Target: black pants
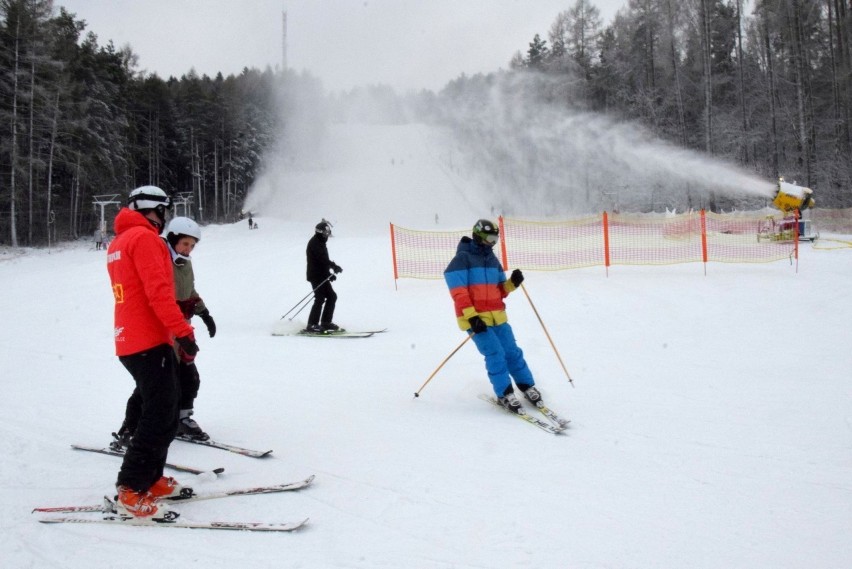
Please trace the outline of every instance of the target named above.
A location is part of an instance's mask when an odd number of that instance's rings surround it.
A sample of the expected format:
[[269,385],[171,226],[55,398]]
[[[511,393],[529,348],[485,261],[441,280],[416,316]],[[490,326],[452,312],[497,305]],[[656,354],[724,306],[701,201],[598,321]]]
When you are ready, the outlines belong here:
[[[179,410],[192,409],[200,387],[200,377],[195,364],[178,361],[177,370],[179,389]],[[138,425],[142,411],[142,399],[138,385],[133,391],[127,402],[124,421],[120,429],[119,434],[127,432],[134,433]]]
[[177,371],[180,391],[179,402],[179,409],[193,409],[200,385],[200,377],[195,363],[186,363],[179,360]]
[[313,280],[311,282],[312,288],[316,289],[314,301],[308,319],[308,326],[314,325],[319,323],[326,324],[332,322],[337,296],[333,289],[330,281]]
[[136,382],[136,388],[128,403],[128,410],[134,397],[138,402],[138,421],[118,475],[117,485],[126,486],[138,492],[147,491],[163,474],[169,446],[177,431],[179,388],[176,369],[177,362],[173,347],[164,344],[146,351],[118,358]]

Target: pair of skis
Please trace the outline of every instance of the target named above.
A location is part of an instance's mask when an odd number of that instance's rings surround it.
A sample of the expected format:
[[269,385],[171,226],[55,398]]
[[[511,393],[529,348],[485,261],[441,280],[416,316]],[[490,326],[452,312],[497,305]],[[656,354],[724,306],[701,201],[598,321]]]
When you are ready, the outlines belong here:
[[213,439],[203,440],[181,435],[177,435],[175,440],[211,447],[253,458],[263,458],[272,454],[273,450],[262,451],[245,448],[220,442]]
[[[34,508],[33,513],[46,514],[72,514],[59,516],[51,515],[39,519],[39,523],[52,524],[68,523],[85,524],[114,524],[130,526],[145,526],[179,528],[279,532],[289,532],[299,529],[307,523],[308,519],[295,522],[281,523],[247,522],[199,522],[180,519],[176,513],[167,520],[156,520],[123,516],[117,513],[114,501],[106,496],[102,505],[82,505]],[[300,481],[275,485],[261,486],[224,491],[196,493],[163,500],[162,503],[182,503],[239,496],[297,491],[310,486],[314,479],[314,474]],[[91,516],[87,514],[100,514],[100,516]]]
[[[219,449],[254,458],[263,458],[272,454],[273,450],[263,451],[255,450],[228,444],[217,441],[212,439],[204,440],[195,439],[183,436],[177,436],[176,439],[181,441]],[[124,449],[120,450],[110,447],[96,447],[85,445],[72,444],[72,449],[120,457],[124,457]],[[201,474],[207,471],[183,465],[171,463],[166,463],[165,466],[174,470],[194,474]],[[224,468],[219,467],[208,471],[217,474],[224,472]]]
[[336,331],[318,332],[311,332],[305,329],[298,332],[296,335],[302,336],[315,337],[336,338],[343,339],[347,338],[351,339],[360,338],[367,338],[377,334],[383,333],[387,331],[387,327],[386,329],[376,330],[350,331],[342,329]]
[[[124,457],[124,450],[120,451],[109,447],[98,447],[83,445],[71,444],[72,449],[77,450],[102,454],[111,456]],[[165,466],[175,471],[189,473],[198,475],[208,471],[198,469],[191,467],[167,462]],[[224,467],[219,467],[209,471],[217,475],[224,472]]]
[[508,413],[521,419],[543,430],[552,434],[559,434],[569,427],[571,421],[563,418],[540,401],[536,404],[536,408],[542,415],[548,419],[547,421],[528,413],[524,406],[519,414],[507,409],[492,395],[480,394],[479,398],[496,406]]

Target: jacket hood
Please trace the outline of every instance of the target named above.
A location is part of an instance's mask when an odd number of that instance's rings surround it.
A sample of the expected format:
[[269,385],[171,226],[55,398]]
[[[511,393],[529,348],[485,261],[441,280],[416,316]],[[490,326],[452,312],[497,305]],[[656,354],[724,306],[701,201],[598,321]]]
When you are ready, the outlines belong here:
[[120,210],[115,219],[114,226],[116,235],[134,227],[144,227],[159,235],[158,231],[144,215],[137,211],[131,210],[125,207]]
[[470,253],[483,255],[493,251],[493,248],[478,243],[469,236],[463,236],[460,240],[457,246],[457,253],[465,251]]

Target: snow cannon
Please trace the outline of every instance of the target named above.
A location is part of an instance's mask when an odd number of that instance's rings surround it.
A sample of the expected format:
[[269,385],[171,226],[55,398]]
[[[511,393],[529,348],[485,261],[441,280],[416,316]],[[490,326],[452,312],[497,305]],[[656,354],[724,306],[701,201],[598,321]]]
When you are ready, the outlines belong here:
[[771,215],[761,222],[758,229],[758,241],[776,241],[787,242],[795,240],[815,241],[819,236],[811,220],[802,218],[802,211],[814,207],[813,189],[786,182],[783,177],[778,180],[778,187],[772,203],[774,207],[781,211],[784,215],[783,219],[777,220]]
[[797,211],[801,211],[813,207],[815,203],[813,196],[813,191],[809,188],[786,182],[783,177],[778,180],[778,188],[772,203],[776,208],[787,214]]

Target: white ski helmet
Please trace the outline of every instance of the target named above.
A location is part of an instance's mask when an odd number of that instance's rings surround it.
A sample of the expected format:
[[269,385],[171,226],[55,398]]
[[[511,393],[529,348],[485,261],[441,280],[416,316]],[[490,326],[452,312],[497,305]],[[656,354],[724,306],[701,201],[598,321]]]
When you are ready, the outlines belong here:
[[164,232],[165,232],[167,239],[171,241],[172,236],[178,239],[182,236],[189,236],[194,238],[200,242],[201,234],[199,225],[193,220],[187,217],[174,217],[168,224]]
[[174,217],[169,223],[164,231],[165,239],[168,245],[173,262],[177,265],[180,266],[191,260],[190,254],[179,254],[176,248],[181,238],[186,236],[194,238],[196,241],[200,241],[200,228],[196,222],[189,218],[185,217]]
[[132,210],[137,210],[156,209],[162,205],[163,210],[170,208],[172,204],[170,198],[165,191],[158,187],[149,185],[137,188],[131,191],[128,200],[128,208]]

